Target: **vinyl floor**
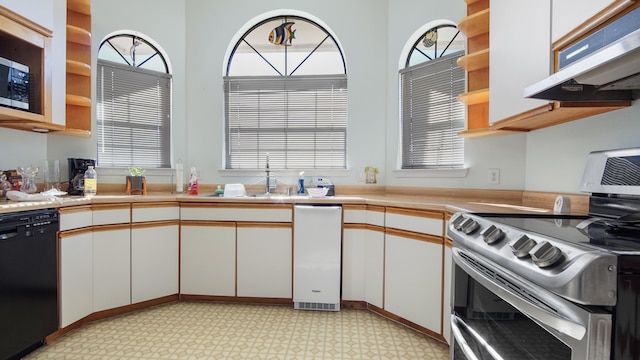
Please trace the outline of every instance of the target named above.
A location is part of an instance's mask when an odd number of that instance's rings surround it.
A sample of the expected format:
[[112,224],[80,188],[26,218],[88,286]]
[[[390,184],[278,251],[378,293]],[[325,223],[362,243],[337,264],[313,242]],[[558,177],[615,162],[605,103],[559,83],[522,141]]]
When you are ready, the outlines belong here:
[[68,333],[28,355],[25,359],[33,360],[54,359],[112,360],[119,359],[219,359],[229,360],[243,359],[334,359],[338,360],[371,359],[433,359],[444,360],[449,359],[449,347],[418,332],[366,310],[343,309],[339,312],[332,312],[297,310],[287,306],[215,303],[209,302],[174,302],[90,323]]

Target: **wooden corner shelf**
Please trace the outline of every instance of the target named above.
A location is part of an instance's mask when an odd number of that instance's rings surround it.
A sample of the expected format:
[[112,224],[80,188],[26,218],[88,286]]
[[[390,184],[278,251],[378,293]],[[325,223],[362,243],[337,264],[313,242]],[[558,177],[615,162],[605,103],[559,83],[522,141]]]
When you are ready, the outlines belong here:
[[59,134],[87,137],[91,136],[91,108],[92,104],[91,91],[91,0],[67,0],[67,27],[66,92],[66,128]]
[[467,105],[473,105],[485,103],[489,103],[489,88],[484,88],[486,89],[482,89],[460,94],[457,99],[458,101]]
[[73,60],[66,59],[66,69],[67,73],[71,73],[77,75],[90,77],[91,75],[91,66],[82,62]]
[[77,95],[70,94],[66,94],[66,101],[67,105],[71,105],[85,107],[91,107],[91,98]]
[[482,69],[489,67],[489,48],[469,54],[463,56],[458,59],[457,64],[462,68],[469,72]]
[[70,10],[86,15],[91,15],[91,4],[90,0],[67,0],[67,9]]
[[87,30],[80,27],[67,24],[67,42],[75,43],[86,46],[91,46],[91,33]]
[[459,21],[458,25],[458,29],[468,38],[472,38],[480,35],[489,33],[489,28],[490,15],[489,8],[482,10],[468,16]]

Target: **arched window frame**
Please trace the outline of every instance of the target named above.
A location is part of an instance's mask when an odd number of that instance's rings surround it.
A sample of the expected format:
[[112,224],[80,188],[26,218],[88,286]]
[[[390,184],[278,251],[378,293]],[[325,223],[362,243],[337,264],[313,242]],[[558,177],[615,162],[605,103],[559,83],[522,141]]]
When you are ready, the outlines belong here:
[[[457,64],[457,59],[464,54],[464,38],[461,33],[452,31],[442,47],[436,42],[433,56],[419,47],[430,33],[445,28],[456,29],[455,23],[447,20],[440,20],[429,23],[415,33],[406,44],[402,54],[399,66],[400,92],[400,121],[399,168],[404,169],[442,170],[447,169],[464,169],[464,139],[456,134],[465,128],[466,107],[455,98],[465,90],[465,73]],[[412,56],[418,53],[424,55],[423,62],[412,61]],[[456,39],[461,45],[450,47]],[[447,51],[437,51],[438,47]]]
[[[98,166],[116,168],[137,166],[147,168],[171,168],[171,126],[172,82],[171,67],[166,54],[160,46],[146,35],[136,32],[125,30],[108,34],[101,43],[98,51],[97,82],[97,154]],[[110,59],[106,59],[105,49],[109,49]],[[129,38],[132,44],[127,48]],[[140,52],[135,54],[139,46]]]
[[[334,35],[319,21],[308,14],[292,13],[271,13],[248,22],[241,34],[229,48],[224,70],[225,120],[225,169],[264,169],[268,153],[270,161],[269,166],[276,169],[292,169],[321,168],[346,169],[347,109],[347,88],[346,63],[342,49]],[[275,71],[270,75],[230,75],[238,47],[255,31],[264,25],[277,20],[299,22],[303,21],[314,26],[324,34],[322,41],[331,41],[335,47],[335,55],[339,57],[340,71],[328,74],[298,74],[298,69],[323,43],[319,41],[301,62],[288,66],[289,61],[285,60],[284,71],[275,66],[252,44],[247,44]],[[284,46],[283,56],[288,56],[289,48]],[[292,48],[297,43],[294,38]],[[315,103],[309,103],[315,98]]]

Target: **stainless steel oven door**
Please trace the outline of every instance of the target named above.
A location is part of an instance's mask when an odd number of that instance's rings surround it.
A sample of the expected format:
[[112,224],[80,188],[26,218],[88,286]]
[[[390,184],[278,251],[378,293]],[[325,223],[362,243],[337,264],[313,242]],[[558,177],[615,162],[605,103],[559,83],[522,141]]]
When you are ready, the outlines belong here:
[[469,360],[484,359],[571,360],[583,360],[610,359],[612,319],[610,314],[600,309],[579,306],[549,292],[496,265],[470,250],[456,247],[455,242],[452,251],[454,266],[454,287],[452,291],[452,317],[451,321],[453,345],[451,349],[451,359],[462,359]]

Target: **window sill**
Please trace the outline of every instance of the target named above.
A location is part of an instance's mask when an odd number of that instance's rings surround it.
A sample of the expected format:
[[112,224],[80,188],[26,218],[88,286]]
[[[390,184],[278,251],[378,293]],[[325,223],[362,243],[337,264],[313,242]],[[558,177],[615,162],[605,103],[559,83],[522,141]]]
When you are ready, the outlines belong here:
[[[130,175],[129,167],[96,167],[97,175],[116,176],[120,175],[123,176]],[[144,175],[151,176],[170,176],[175,173],[175,169],[171,168],[142,168],[145,172]]]
[[469,168],[463,168],[461,169],[405,169],[393,170],[393,175],[398,178],[463,178],[467,176]]

